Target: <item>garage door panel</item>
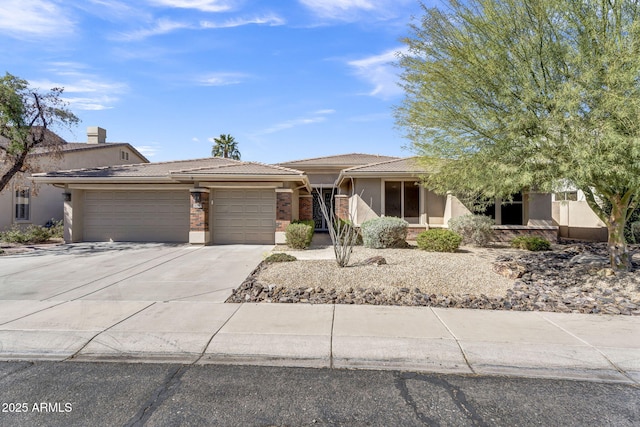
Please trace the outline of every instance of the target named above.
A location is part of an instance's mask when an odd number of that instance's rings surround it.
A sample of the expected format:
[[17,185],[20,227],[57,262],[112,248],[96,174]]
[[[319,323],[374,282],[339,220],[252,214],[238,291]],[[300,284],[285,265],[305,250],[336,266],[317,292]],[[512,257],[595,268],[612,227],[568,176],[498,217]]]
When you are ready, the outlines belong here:
[[273,244],[275,239],[275,211],[276,199],[274,190],[215,190],[212,198],[213,205],[211,222],[212,226],[213,242],[219,244],[239,243],[262,244]]
[[185,191],[86,191],[85,195],[84,230],[84,241],[129,241],[152,242],[187,242],[189,229],[189,193]]

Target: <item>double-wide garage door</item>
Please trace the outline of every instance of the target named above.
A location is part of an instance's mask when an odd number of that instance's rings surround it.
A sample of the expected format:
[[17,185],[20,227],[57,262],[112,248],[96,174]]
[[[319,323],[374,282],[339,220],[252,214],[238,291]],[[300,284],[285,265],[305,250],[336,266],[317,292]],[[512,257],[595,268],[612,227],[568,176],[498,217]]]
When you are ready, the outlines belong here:
[[[86,190],[84,201],[84,241],[176,242],[189,242],[190,203],[188,190],[165,191],[108,191]],[[211,194],[210,219],[211,232],[214,244],[273,244],[275,240],[276,195],[273,189],[214,189]]]
[[84,214],[84,241],[109,241],[156,242],[188,242],[189,236],[189,192],[185,190],[179,191],[85,191]]
[[211,213],[213,244],[227,244],[231,243],[252,244],[273,244],[275,240],[276,195],[273,189],[245,189],[241,190],[233,189],[214,189],[212,197],[213,203]]

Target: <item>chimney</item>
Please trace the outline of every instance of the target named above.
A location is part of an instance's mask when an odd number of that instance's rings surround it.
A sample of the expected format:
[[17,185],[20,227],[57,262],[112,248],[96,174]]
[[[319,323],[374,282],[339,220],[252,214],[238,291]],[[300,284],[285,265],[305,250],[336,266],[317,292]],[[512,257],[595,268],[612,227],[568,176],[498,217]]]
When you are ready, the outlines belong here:
[[93,126],[87,128],[87,144],[101,144],[106,142],[106,130],[102,128]]

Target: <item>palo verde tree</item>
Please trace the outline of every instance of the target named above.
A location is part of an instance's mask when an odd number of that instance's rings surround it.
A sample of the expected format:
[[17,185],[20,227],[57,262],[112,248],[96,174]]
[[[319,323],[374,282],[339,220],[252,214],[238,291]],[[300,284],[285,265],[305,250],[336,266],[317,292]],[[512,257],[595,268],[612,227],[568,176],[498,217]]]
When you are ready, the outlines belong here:
[[236,142],[234,137],[229,134],[221,134],[220,136],[213,139],[214,144],[212,148],[212,156],[217,157],[229,158],[235,160],[240,160],[241,156],[238,147],[238,142]]
[[52,152],[58,150],[63,141],[49,129],[61,125],[70,127],[80,120],[66,108],[66,104],[61,98],[63,88],[54,88],[44,93],[29,87],[27,81],[6,73],[4,77],[0,79],[0,159],[1,163],[0,170],[0,191],[2,191],[17,173],[29,170],[28,155],[38,148],[42,147]]
[[395,112],[398,125],[405,130],[413,148],[434,173],[424,178],[426,185],[441,193],[448,191],[464,195],[480,194],[488,198],[505,197],[521,190],[552,191],[559,182],[568,181],[584,192],[589,205],[608,227],[611,266],[616,269],[630,269],[631,263],[624,236],[625,223],[638,204],[640,193],[640,3],[633,0],[450,0],[441,8],[423,8],[424,14],[405,41],[409,51],[399,59],[406,96]]

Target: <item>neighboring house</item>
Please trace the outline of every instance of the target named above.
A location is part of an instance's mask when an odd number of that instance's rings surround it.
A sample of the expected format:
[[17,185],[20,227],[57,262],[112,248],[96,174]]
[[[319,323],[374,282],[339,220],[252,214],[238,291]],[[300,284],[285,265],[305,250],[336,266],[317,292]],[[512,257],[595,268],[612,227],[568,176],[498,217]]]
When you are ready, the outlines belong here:
[[[37,148],[29,155],[28,159],[30,170],[40,172],[55,170],[107,166],[121,164],[149,162],[146,158],[128,143],[106,143],[106,130],[98,127],[88,127],[87,132],[87,143],[69,143],[63,140],[59,136],[52,134],[60,143],[59,150],[53,151],[49,149]],[[0,231],[15,224],[22,225],[34,224],[39,225],[44,225],[52,219],[59,220],[63,219],[63,191],[51,185],[34,183],[30,173],[20,172],[13,177],[9,184],[0,194]],[[7,144],[6,140],[1,142]]]
[[[454,197],[437,195],[418,185],[421,173],[412,159],[364,154],[347,154],[294,161],[273,165],[214,158],[52,172],[35,176],[36,181],[55,185],[66,190],[65,213],[65,240],[69,242],[88,241],[135,241],[188,242],[196,244],[264,244],[283,243],[286,226],[296,219],[314,219],[317,230],[326,230],[327,226],[320,212],[318,201],[321,196],[341,218],[353,218],[357,226],[367,219],[383,216],[396,216],[404,218],[410,223],[410,238],[425,229],[446,227],[448,219],[470,212]],[[499,232],[505,239],[516,234],[529,233],[540,234],[555,240],[558,230],[552,223],[550,194],[526,193],[512,204],[503,204],[498,201],[494,210]]]

